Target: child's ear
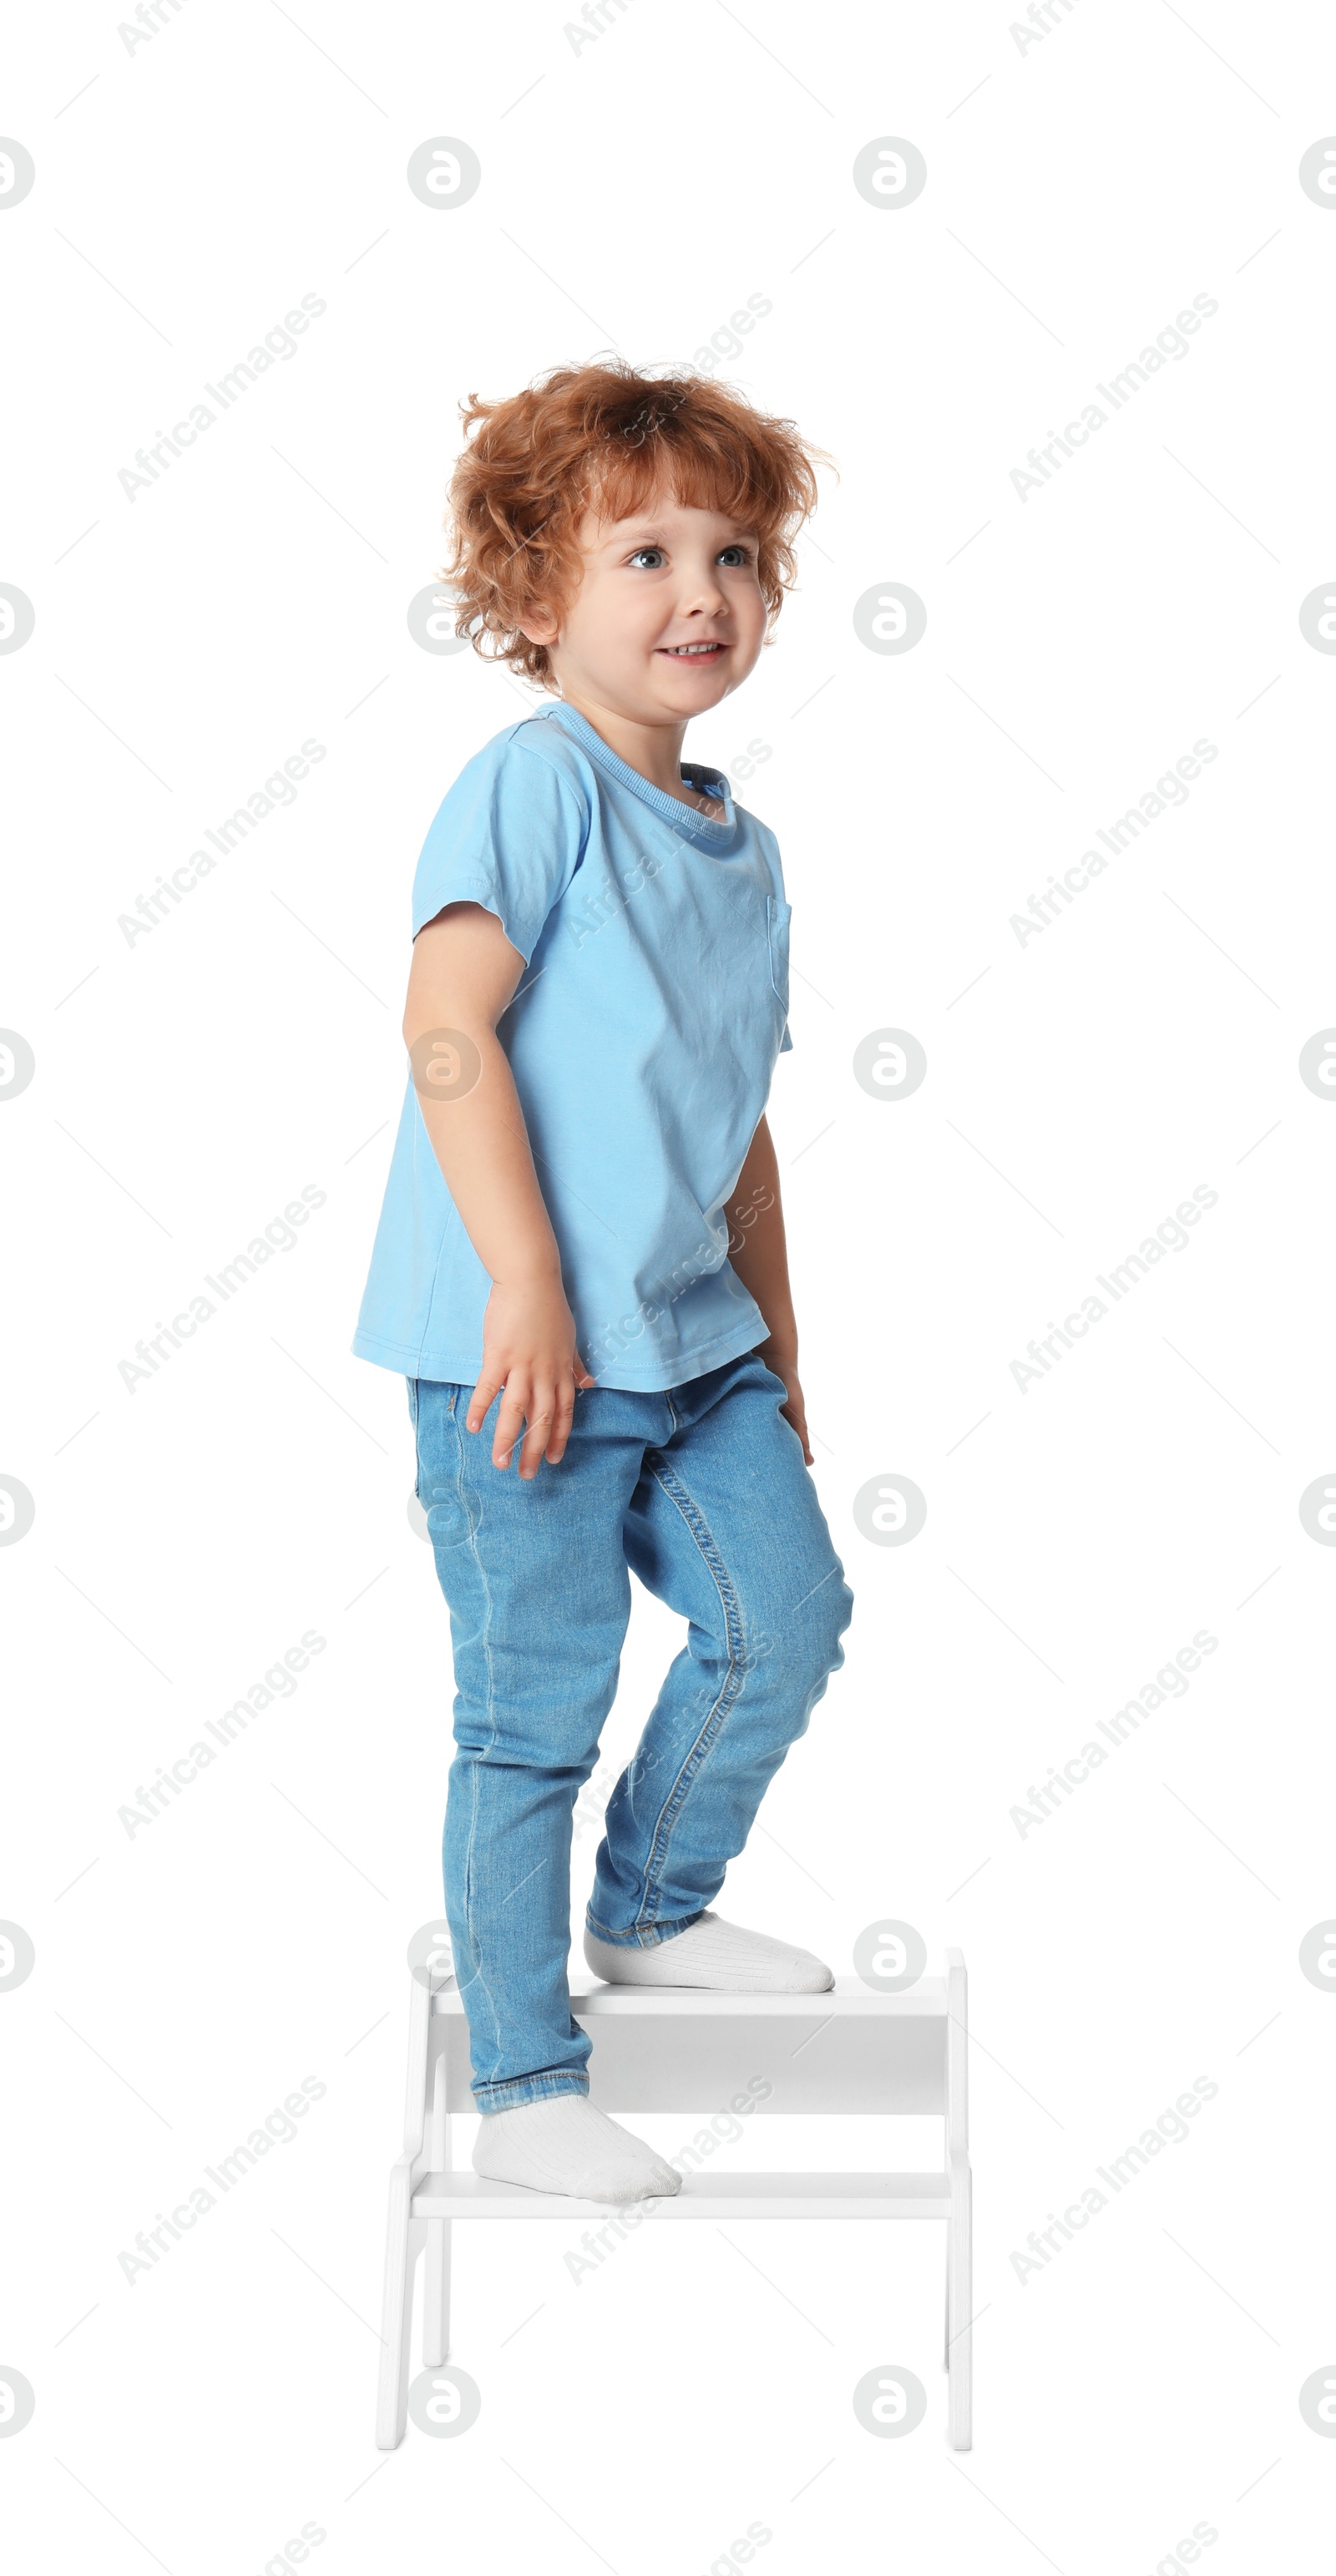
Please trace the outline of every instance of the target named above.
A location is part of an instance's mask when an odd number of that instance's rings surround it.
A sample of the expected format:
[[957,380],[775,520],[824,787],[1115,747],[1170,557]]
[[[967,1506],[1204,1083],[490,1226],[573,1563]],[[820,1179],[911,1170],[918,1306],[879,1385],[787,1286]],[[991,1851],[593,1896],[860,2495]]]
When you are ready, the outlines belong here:
[[519,621],[519,630],[530,642],[545,646],[556,640],[560,627],[560,620],[540,604],[536,604],[526,617]]

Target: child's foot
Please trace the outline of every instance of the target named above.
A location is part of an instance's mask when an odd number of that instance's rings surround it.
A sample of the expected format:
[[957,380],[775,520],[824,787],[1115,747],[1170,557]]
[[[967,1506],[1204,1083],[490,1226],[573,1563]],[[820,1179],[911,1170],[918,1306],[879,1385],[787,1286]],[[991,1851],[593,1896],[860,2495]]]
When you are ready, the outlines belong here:
[[678,2193],[683,2177],[640,2138],[622,2128],[580,2094],[565,2092],[482,2116],[472,2159],[475,2171],[488,2178],[600,2202],[619,2203]]
[[650,1947],[606,1944],[586,1928],[583,1947],[587,1964],[610,1984],[664,1987],[694,1987],[737,1992],[813,1992],[829,1990],[835,1981],[832,1970],[814,1955],[777,1938],[726,1923],[708,1909],[684,1931]]

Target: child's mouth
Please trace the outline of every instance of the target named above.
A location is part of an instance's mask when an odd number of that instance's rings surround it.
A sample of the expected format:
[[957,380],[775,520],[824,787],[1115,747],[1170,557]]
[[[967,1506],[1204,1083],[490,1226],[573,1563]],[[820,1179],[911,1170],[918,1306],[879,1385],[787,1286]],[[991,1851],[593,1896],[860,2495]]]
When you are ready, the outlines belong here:
[[666,648],[655,648],[671,658],[705,661],[716,658],[727,649],[722,642],[715,641],[702,645],[695,645]]

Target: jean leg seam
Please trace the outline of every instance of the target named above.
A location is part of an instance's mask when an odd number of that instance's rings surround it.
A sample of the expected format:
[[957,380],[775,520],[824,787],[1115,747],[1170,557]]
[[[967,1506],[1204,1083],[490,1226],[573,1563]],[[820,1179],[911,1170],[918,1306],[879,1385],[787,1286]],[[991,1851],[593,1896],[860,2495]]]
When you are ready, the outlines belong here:
[[[463,1476],[463,1443],[458,1422],[452,1410],[451,1417],[457,1448],[456,1482],[458,1503],[468,1525],[468,1544],[481,1583],[484,1605],[482,1640],[487,1681],[487,1714],[491,1731],[489,1742],[494,1744],[496,1736],[495,1680],[491,1640],[493,1613],[492,1596],[477,1543],[477,1531],[470,1512]],[[500,2061],[500,2015],[485,1976],[472,1910],[473,1857],[478,1825],[480,1765],[485,1762],[488,1746],[482,1748],[471,1766],[471,1809],[465,1850],[463,1902],[470,1941],[477,1964],[476,1980],[487,2000],[493,2024],[494,2065]]]
[[743,1674],[741,1622],[736,1592],[708,1525],[693,1498],[663,1461],[649,1470],[686,1525],[715,1584],[723,1613],[729,1664],[719,1692],[666,1797],[655,1824],[646,1865],[646,1897],[636,1918],[637,1926],[650,1919],[649,1906],[668,1854],[672,1831],[689,1788],[739,1691]]

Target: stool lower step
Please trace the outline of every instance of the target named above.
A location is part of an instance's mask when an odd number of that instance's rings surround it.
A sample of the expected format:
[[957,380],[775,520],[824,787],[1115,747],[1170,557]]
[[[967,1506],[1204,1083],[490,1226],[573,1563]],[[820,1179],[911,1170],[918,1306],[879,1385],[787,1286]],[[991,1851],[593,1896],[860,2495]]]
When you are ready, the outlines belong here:
[[[645,2208],[655,2221],[814,2218],[880,2219],[950,2217],[950,2181],[946,2173],[806,2172],[701,2172],[685,2176],[680,2194],[630,2205],[633,2211]],[[491,2180],[471,2171],[424,2174],[413,2188],[411,2210],[415,2219],[586,2219],[620,2214],[616,2205]]]
[[[576,1986],[571,2006],[596,2035],[589,2097],[610,2115],[671,2114],[675,2126],[710,2103],[747,2115],[927,2116],[941,2121],[942,2171],[737,2172],[728,2156],[703,2159],[671,2196],[626,2204],[575,2198],[490,2180],[474,2171],[455,2129],[455,2115],[475,2116],[468,2022],[454,1981],[433,1990],[415,1970],[410,1995],[407,2085],[402,2150],[390,2172],[376,2441],[387,2452],[402,2442],[407,2420],[416,2271],[422,2262],[421,2354],[423,2371],[443,2369],[450,2351],[450,2282],[454,2219],[557,2222],[576,2240],[615,2241],[661,2221],[930,2219],[943,2222],[944,2292],[941,2351],[947,2374],[946,2439],[954,2452],[971,2447],[972,2299],[972,2192],[967,2119],[967,1989],[964,1956],[950,1949],[944,1977],[921,1977],[903,1991],[878,1992],[860,1975],[841,1976],[821,1994],[746,1995],[702,1990]],[[938,2155],[936,2142],[920,2147],[901,2132],[900,2153]],[[877,2137],[871,2151],[896,2153]]]

